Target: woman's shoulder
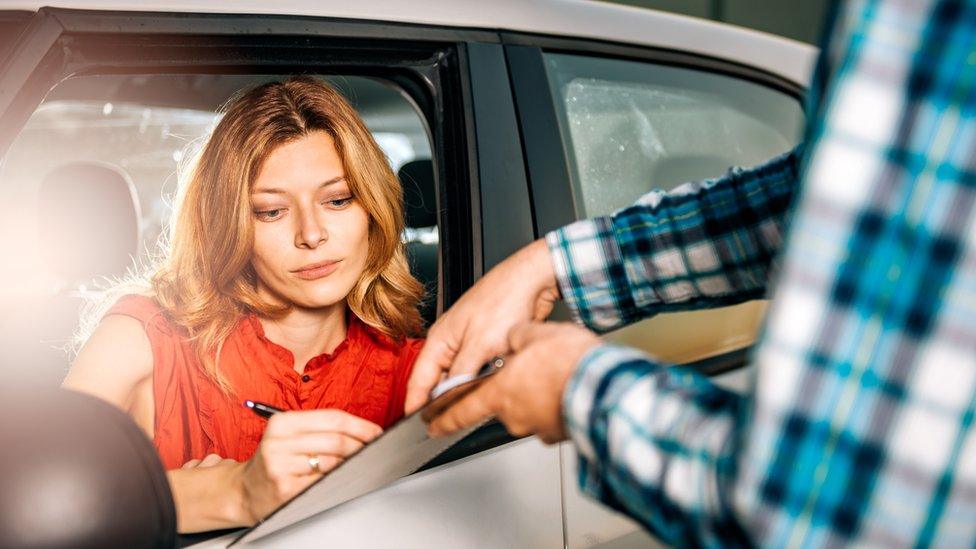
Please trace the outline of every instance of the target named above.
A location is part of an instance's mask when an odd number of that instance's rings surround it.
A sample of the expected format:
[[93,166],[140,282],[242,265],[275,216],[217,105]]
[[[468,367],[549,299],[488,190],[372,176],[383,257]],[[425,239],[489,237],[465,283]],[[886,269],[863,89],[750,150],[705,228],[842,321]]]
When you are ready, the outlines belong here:
[[369,346],[380,349],[395,356],[409,355],[418,353],[424,342],[424,339],[390,335],[379,328],[370,325],[354,314],[349,317],[351,322],[349,338],[355,341],[366,342]]
[[118,298],[104,313],[103,318],[115,315],[130,317],[140,322],[147,331],[153,330],[168,335],[173,334],[172,325],[162,306],[153,298],[145,295],[135,294],[127,294]]
[[417,357],[426,340],[418,338],[405,338],[397,341],[396,349],[398,355],[393,371],[393,386],[387,409],[386,426],[391,425],[403,417],[405,400],[410,377]]
[[151,297],[139,294],[126,294],[117,298],[106,314],[118,314],[141,313],[154,314],[162,311],[162,307]]
[[[102,316],[97,325],[87,337],[63,383],[64,387],[94,394],[123,407],[138,399],[139,387],[142,382],[150,378],[153,372],[154,360],[152,338],[140,319],[130,314],[110,314]],[[132,302],[118,309],[134,311]],[[140,422],[144,428],[153,424]]]

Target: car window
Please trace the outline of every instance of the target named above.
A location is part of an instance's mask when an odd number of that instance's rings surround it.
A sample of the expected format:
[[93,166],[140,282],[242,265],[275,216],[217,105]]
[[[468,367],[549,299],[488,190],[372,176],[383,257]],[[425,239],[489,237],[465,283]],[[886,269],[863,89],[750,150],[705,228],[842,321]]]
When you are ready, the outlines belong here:
[[[179,170],[219,120],[218,108],[241,88],[276,78],[271,75],[113,75],[73,77],[55,87],[33,114],[7,153],[0,174],[0,188],[13,211],[0,218],[0,252],[16,259],[5,266],[0,287],[0,302],[35,315],[32,325],[13,326],[3,332],[4,346],[15,357],[22,357],[23,369],[4,373],[45,378],[57,384],[67,371],[68,353],[83,297],[128,269],[149,263],[157,253],[172,209]],[[354,76],[329,76],[328,80],[355,105],[395,172],[404,179],[407,220],[414,223],[404,233],[413,272],[428,286],[428,303],[436,302],[438,236],[434,195],[430,142],[423,121],[412,103],[394,87],[378,80]],[[102,193],[96,206],[80,212],[73,192]],[[69,173],[76,191],[54,190],[50,180],[61,178],[59,170]],[[424,312],[431,318],[434,310],[429,304]]]
[[[753,166],[792,148],[798,141],[804,120],[800,103],[789,95],[748,81],[703,71],[625,60],[551,53],[545,56],[546,69],[559,119],[560,130],[570,162],[575,206],[580,217],[602,216],[627,205],[652,189],[669,190],[684,182],[719,176],[733,166]],[[765,308],[762,301],[715,310],[662,315],[616,332],[609,338],[645,349],[664,359],[682,363],[722,353],[751,344]]]

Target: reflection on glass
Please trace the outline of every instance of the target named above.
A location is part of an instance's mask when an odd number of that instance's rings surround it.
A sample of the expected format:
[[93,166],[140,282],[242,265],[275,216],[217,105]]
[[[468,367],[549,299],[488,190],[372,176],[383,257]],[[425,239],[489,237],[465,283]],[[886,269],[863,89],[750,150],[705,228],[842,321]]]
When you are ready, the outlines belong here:
[[[547,71],[560,123],[561,134],[569,152],[575,205],[581,217],[604,215],[631,204],[640,196],[654,189],[669,190],[682,183],[717,177],[733,166],[754,166],[795,146],[803,124],[802,110],[796,99],[760,85],[722,75],[689,69],[614,59],[552,54],[546,56]],[[612,333],[609,339],[642,349],[668,362],[687,362],[745,347],[753,342],[765,310],[763,302],[751,302],[721,309],[661,315]]]
[[729,77],[692,70],[628,61],[554,54],[547,56],[548,72],[557,106],[560,111],[564,139],[571,145],[579,204],[585,216],[601,215],[627,205],[651,189],[669,189],[683,182],[719,176],[730,167],[755,165],[791,148],[798,137],[802,122],[802,112],[797,101],[776,91]]

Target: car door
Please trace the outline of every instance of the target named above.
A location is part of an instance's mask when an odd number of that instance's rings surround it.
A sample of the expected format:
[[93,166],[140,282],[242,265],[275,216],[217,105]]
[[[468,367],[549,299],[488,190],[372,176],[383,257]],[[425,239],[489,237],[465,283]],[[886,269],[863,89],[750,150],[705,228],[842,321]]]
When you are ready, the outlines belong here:
[[[795,146],[800,138],[804,121],[800,100],[802,86],[781,75],[722,60],[722,45],[707,41],[704,27],[702,44],[713,44],[715,57],[620,44],[503,33],[523,136],[537,236],[579,219],[609,214],[654,188],[668,190],[684,182],[718,177],[732,166],[754,166]],[[718,378],[718,382],[740,391],[748,387],[748,371],[743,368],[765,312],[765,301],[758,300],[712,310],[662,314],[605,335],[607,340],[639,348],[666,362],[683,364]],[[576,453],[569,443],[562,444],[563,491],[567,547],[635,547],[655,544],[634,522],[583,497],[576,484]],[[771,56],[782,61],[781,74],[789,74],[792,67],[808,64],[814,50],[783,41],[781,51]],[[750,36],[744,32],[738,47],[748,47]]]
[[[444,310],[485,270],[534,237],[528,190],[504,53],[497,33],[364,21],[238,14],[180,14],[45,9],[10,16],[20,33],[0,64],[0,189],[25,209],[0,224],[0,246],[28,265],[39,211],[36,189],[42,176],[66,159],[104,163],[106,158],[85,158],[85,154],[107,155],[120,179],[138,191],[148,177],[164,187],[181,160],[182,150],[174,145],[174,136],[191,144],[215,120],[214,109],[239,84],[297,73],[311,73],[332,79],[339,86],[389,96],[389,89],[411,108],[425,131],[436,190],[436,310]],[[557,547],[563,544],[558,450],[531,440],[513,441],[498,424],[491,424],[469,436],[422,471],[370,495],[303,522],[259,542],[268,547],[318,546],[325,543],[366,547],[497,546]],[[69,324],[92,287],[76,278],[51,284],[28,269],[8,270],[0,278],[0,300],[9,320],[51,328],[48,313]],[[2,327],[6,382],[24,386],[58,383],[70,360],[52,351],[50,342],[70,338],[71,326],[62,326],[53,334],[38,334],[10,321]],[[388,157],[410,149],[411,135],[389,140]],[[156,207],[154,201],[136,201],[140,216]],[[126,143],[100,142],[93,134],[125,139]],[[376,108],[375,124],[393,121]],[[206,536],[194,536],[183,542],[203,541]],[[110,156],[125,147],[125,156]]]
[[[564,546],[559,448],[544,445],[534,438],[515,440],[495,421],[468,436],[417,473],[382,489],[335,508],[296,526],[256,542],[256,546],[283,547],[310,547],[326,542],[340,546],[375,547],[560,547]],[[470,120],[474,150],[470,178],[479,182],[472,207],[473,241],[481,243],[474,270],[479,275],[533,239],[533,226],[524,165],[503,47],[494,40],[469,40],[461,45],[471,99]]]

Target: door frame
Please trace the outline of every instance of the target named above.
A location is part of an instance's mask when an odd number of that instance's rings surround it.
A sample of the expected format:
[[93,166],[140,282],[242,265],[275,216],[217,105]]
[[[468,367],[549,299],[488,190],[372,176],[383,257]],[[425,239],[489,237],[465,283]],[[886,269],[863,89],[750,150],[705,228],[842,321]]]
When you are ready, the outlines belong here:
[[[440,236],[438,312],[445,310],[488,268],[533,238],[532,214],[528,197],[521,146],[501,40],[497,32],[398,23],[301,16],[135,12],[43,8],[31,16],[19,38],[0,62],[0,159],[43,99],[60,81],[75,76],[103,74],[278,74],[301,73],[357,75],[380,79],[393,84],[414,103],[427,126],[435,168]],[[430,467],[472,455],[514,440],[495,422],[473,433]]]

